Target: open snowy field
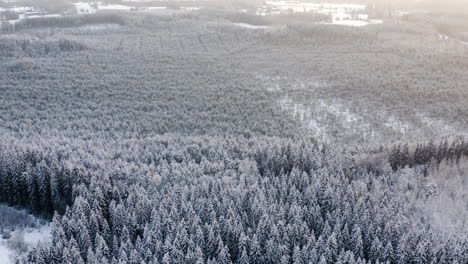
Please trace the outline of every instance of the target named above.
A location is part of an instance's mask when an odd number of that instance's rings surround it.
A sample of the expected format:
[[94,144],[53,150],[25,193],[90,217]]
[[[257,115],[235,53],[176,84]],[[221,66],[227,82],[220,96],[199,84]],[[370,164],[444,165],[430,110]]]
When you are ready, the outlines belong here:
[[369,16],[366,12],[366,5],[356,4],[342,4],[321,2],[281,1],[266,1],[264,6],[257,10],[257,15],[263,16],[291,14],[298,13],[309,13],[325,15],[329,17],[329,21],[323,21],[320,23],[327,25],[338,25],[354,27],[360,27],[377,24],[382,24],[384,20],[376,19],[369,19]]
[[39,243],[43,244],[49,242],[51,237],[51,228],[48,223],[33,216],[28,214],[25,210],[21,210],[1,204],[0,205],[0,263],[5,264],[13,263],[16,257]]

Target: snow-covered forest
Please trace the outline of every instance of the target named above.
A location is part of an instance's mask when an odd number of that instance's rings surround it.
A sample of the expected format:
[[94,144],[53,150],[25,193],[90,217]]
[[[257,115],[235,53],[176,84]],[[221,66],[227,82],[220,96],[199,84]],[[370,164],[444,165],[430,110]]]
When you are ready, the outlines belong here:
[[408,15],[361,27],[353,27],[321,23],[322,15],[305,13],[264,16],[216,8],[205,8],[200,10],[163,13],[124,11],[26,19],[16,23],[15,32],[5,31],[0,36],[0,233],[0,262],[54,264],[231,264],[269,264],[468,263],[468,139],[466,133],[468,126],[468,47],[459,41],[464,30],[463,17],[434,19],[426,13]]

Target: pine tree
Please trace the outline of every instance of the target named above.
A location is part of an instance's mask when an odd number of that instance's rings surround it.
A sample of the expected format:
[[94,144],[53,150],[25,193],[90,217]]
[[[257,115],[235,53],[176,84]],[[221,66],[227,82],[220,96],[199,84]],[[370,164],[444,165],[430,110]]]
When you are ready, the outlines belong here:
[[242,251],[241,255],[237,262],[237,264],[249,264],[250,262],[250,260],[246,249],[244,248]]
[[256,235],[254,235],[251,242],[250,255],[250,257],[251,263],[255,264],[259,264],[262,263],[262,255],[261,248]]
[[91,248],[88,249],[87,258],[86,256],[87,262],[85,263],[90,264],[99,264],[99,262]]
[[137,249],[133,249],[131,252],[129,259],[129,264],[140,264],[144,261],[139,252]]
[[335,233],[332,233],[330,237],[328,238],[327,243],[327,247],[330,253],[328,257],[329,257],[328,261],[330,262],[334,262],[337,258],[339,252],[337,251],[339,250],[338,246],[338,242],[337,242]]
[[278,254],[278,248],[275,242],[270,238],[266,243],[265,247],[264,262],[265,263],[277,263],[278,259],[277,252]]
[[71,244],[70,242],[71,247],[69,250],[69,263],[83,264],[85,263],[82,258],[77,246],[76,247],[76,243],[72,238]]
[[304,262],[302,257],[302,253],[299,247],[295,245],[293,253],[293,259],[292,257],[293,263],[294,264],[303,264]]
[[356,224],[353,229],[352,240],[354,243],[352,247],[352,250],[356,258],[364,258],[363,245],[363,243],[361,235],[361,230]]
[[418,243],[414,257],[414,261],[412,262],[419,264],[428,263],[429,259],[426,253],[425,244],[425,243],[426,242],[422,241]]
[[402,236],[398,244],[396,254],[396,262],[397,264],[401,264],[408,263],[409,259],[407,251],[408,249],[407,240],[406,236]]
[[388,242],[385,247],[383,252],[382,259],[384,261],[388,261],[392,263],[394,262],[394,253],[395,255],[392,244],[389,242]]
[[172,262],[170,255],[167,253],[163,256],[162,263],[163,264],[171,264]]
[[225,246],[224,246],[219,253],[217,257],[217,263],[222,264],[229,264],[233,263],[231,261],[229,252],[227,247]]
[[82,256],[86,257],[88,250],[92,245],[91,243],[91,239],[90,239],[88,230],[84,223],[80,220],[78,220],[78,231],[79,229],[78,238],[78,245],[80,252],[81,256]]
[[152,257],[152,259],[147,263],[150,264],[159,264],[160,263],[156,255]]
[[382,256],[383,247],[378,237],[377,237],[373,240],[370,252],[370,259],[375,262],[376,261],[380,261]]
[[325,256],[322,255],[320,258],[319,264],[327,264],[328,263]]

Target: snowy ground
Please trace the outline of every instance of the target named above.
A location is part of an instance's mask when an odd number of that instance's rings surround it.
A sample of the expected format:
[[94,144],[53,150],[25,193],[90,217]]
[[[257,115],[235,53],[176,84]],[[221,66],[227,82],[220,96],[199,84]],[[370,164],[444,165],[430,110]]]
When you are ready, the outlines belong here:
[[132,10],[132,7],[123,5],[114,4],[111,4],[107,5],[100,5],[98,6],[98,10],[115,10],[128,11]]
[[56,17],[60,17],[63,15],[57,14],[51,14],[47,15],[48,14],[44,15],[32,15],[24,16],[20,16],[20,19],[22,19],[29,18],[27,19],[36,18],[47,18]]
[[155,10],[165,10],[168,8],[164,6],[154,6],[146,8],[146,10],[152,11]]
[[267,26],[261,26],[255,25],[244,23],[234,23],[234,25],[240,27],[248,29],[254,29],[252,30],[259,29],[266,29],[269,27]]
[[[26,250],[30,247],[35,245],[38,243],[46,243],[50,241],[51,233],[51,228],[49,224],[45,224],[40,220],[34,217],[36,227],[10,227],[15,230],[7,233],[11,236],[8,238],[0,236],[0,264],[7,264],[14,263],[14,259],[20,254]],[[19,216],[24,216],[26,211],[9,208],[8,212],[10,215],[12,211],[17,211]],[[28,215],[27,217],[33,217]]]
[[86,2],[78,2],[76,3],[75,4],[76,12],[79,14],[91,14],[96,12],[96,10],[90,3]]
[[337,25],[357,27],[361,27],[369,25],[382,24],[382,20],[369,19],[369,15],[365,13],[366,9],[366,5],[354,4],[339,4],[315,2],[316,3],[296,1],[265,1],[266,5],[257,10],[257,15],[263,16],[272,15],[276,15],[292,13],[315,13],[330,16],[330,21],[324,21],[320,24],[331,25]]
[[339,13],[361,12],[365,10],[365,5],[355,4],[344,4],[322,3],[318,3],[295,1],[266,1],[266,5],[272,7],[276,10],[284,12],[315,12],[324,14]]
[[[110,10],[117,11],[140,11],[149,12],[162,11],[171,12],[175,10],[171,10],[166,6],[152,6],[136,8],[128,5],[122,4],[103,4],[100,2],[96,6],[88,2],[77,2],[75,4],[78,14],[89,14],[94,13],[101,10],[102,11]],[[199,7],[181,7],[179,11],[187,11],[187,12],[199,10]],[[128,2],[140,2],[149,3],[152,1],[125,1]],[[164,4],[163,2],[160,3]]]
[[415,213],[423,215],[440,234],[444,234],[451,239],[468,232],[468,200],[466,197],[466,190],[468,187],[468,176],[466,172],[468,168],[468,160],[463,160],[456,166],[443,162],[439,168],[430,172],[428,176],[414,173],[414,169],[406,168],[400,172],[399,184],[400,192],[405,192],[408,197],[414,202]]
[[330,24],[337,25],[348,26],[357,27],[361,27],[371,25],[383,24],[383,20],[335,20]]
[[435,137],[447,137],[458,130],[454,125],[442,120],[432,117],[425,113],[416,113],[410,116],[402,116],[397,112],[390,112],[384,107],[377,108],[373,106],[338,98],[318,97],[319,91],[328,89],[334,84],[312,78],[300,80],[276,76],[270,77],[257,74],[260,83],[264,83],[268,92],[272,93],[280,109],[297,121],[316,139],[324,143],[332,143],[338,141],[350,143],[393,142],[397,140],[412,140],[431,139]]

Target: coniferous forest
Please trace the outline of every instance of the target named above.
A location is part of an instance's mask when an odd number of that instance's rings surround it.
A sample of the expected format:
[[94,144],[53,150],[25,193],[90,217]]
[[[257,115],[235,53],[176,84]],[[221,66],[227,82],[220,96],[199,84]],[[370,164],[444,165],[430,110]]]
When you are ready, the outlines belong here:
[[359,28],[304,23],[304,17],[291,17],[301,22],[268,21],[260,30],[237,26],[249,17],[216,10],[203,10],[198,12],[164,15],[119,13],[60,18],[31,19],[20,23],[16,32],[0,35],[0,203],[25,210],[52,222],[51,243],[40,243],[18,257],[15,263],[64,264],[274,264],[448,263],[468,264],[468,141],[465,137],[468,125],[468,48],[455,40],[441,41],[435,28],[407,19]]

